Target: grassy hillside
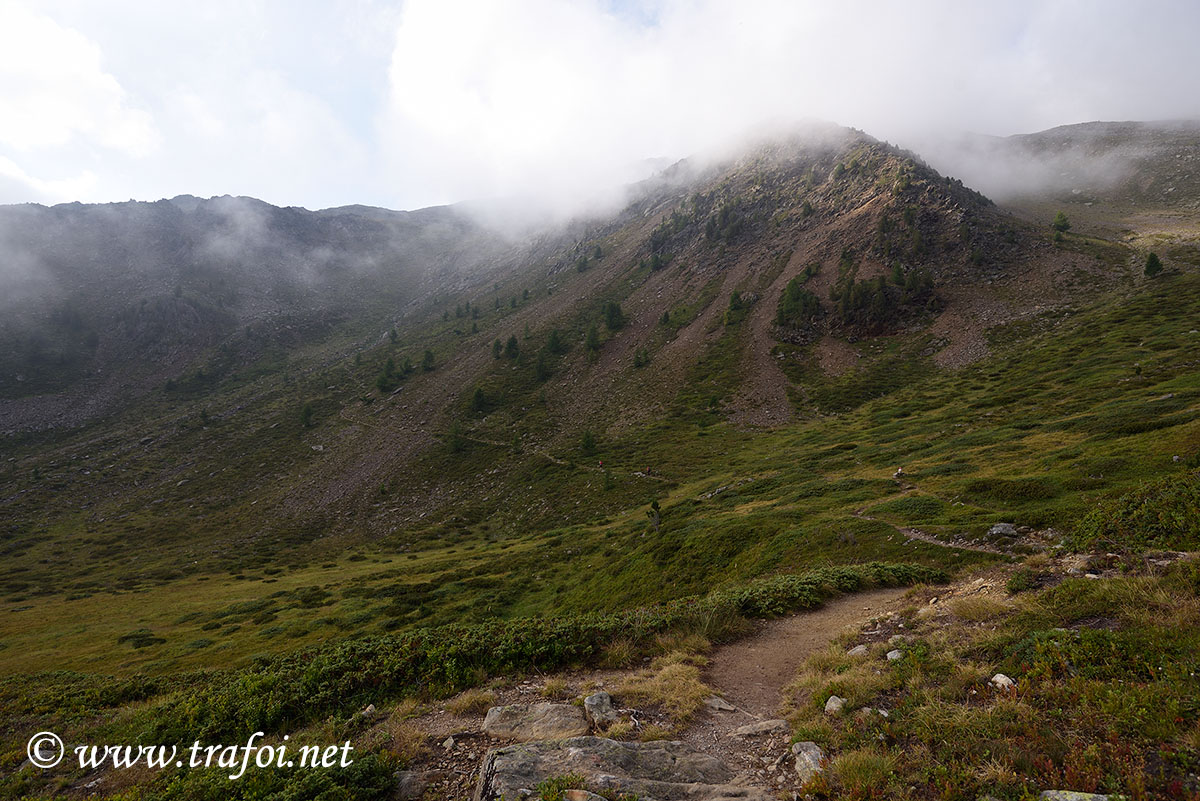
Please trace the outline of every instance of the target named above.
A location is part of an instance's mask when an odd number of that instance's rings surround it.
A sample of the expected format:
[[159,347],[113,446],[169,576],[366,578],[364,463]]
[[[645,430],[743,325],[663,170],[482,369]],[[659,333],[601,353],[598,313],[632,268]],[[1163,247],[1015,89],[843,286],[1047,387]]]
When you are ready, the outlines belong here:
[[[322,660],[390,659],[409,645],[459,636],[520,638],[556,625],[553,654],[495,662],[470,658],[455,675],[368,683],[303,712],[293,698],[261,719],[278,734],[300,724],[330,728],[371,700],[448,692],[499,673],[595,660],[635,622],[696,598],[730,598],[759,585],[790,598],[789,580],[757,585],[766,576],[860,576],[897,584],[1005,562],[1044,547],[1195,547],[1172,517],[1147,539],[1131,538],[1155,503],[1188,518],[1189,477],[1200,465],[1200,373],[1197,369],[1200,272],[1171,256],[1158,277],[1142,276],[1142,247],[1091,230],[1055,235],[1045,222],[1023,221],[903,152],[850,131],[764,146],[732,162],[679,166],[641,187],[625,211],[492,254],[459,280],[396,299],[381,294],[363,300],[369,312],[315,332],[278,317],[219,334],[120,406],[84,421],[14,430],[2,442],[0,505],[0,666],[10,678],[2,693],[21,716],[4,727],[2,766],[20,764],[27,722],[68,723],[77,733],[180,734],[210,716],[178,712],[194,701],[229,710],[247,701],[234,691]],[[1194,242],[1199,227],[1176,232],[1174,242]]]

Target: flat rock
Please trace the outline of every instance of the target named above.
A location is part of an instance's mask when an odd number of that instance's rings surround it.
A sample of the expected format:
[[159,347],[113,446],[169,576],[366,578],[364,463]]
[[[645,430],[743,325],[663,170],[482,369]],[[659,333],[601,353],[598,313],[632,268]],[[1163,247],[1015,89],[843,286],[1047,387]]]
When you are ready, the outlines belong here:
[[846,652],[846,656],[855,657],[868,656],[869,650],[865,644],[859,644],[850,649]]
[[788,726],[787,721],[780,719],[771,719],[742,726],[729,732],[729,736],[736,737],[747,737],[788,731]]
[[724,699],[718,696],[712,696],[704,701],[705,705],[710,709],[714,711],[737,711],[735,707]]
[[489,737],[521,741],[560,740],[587,734],[590,729],[582,708],[567,704],[540,703],[531,705],[514,705],[489,708],[482,728]]
[[611,790],[658,801],[769,801],[773,798],[762,790],[732,784],[733,772],[726,764],[681,742],[622,742],[596,737],[579,737],[557,742],[527,742],[491,750],[484,757],[473,801],[496,801],[503,797],[518,799],[520,790],[534,787],[549,777],[573,774],[582,775],[591,790],[600,792]]
[[896,649],[889,651],[886,655],[886,659],[889,661],[896,661],[900,660],[903,656],[903,651]]

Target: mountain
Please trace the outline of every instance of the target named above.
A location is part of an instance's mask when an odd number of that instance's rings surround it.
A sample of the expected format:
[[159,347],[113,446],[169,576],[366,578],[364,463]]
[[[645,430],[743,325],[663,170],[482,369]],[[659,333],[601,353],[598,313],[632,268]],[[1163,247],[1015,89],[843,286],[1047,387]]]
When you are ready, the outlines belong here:
[[[1042,183],[996,202],[910,153],[851,129],[818,125],[717,158],[688,158],[629,188],[623,207],[516,234],[495,230],[458,206],[403,212],[355,206],[313,212],[238,198],[0,209],[5,285],[0,366],[0,554],[5,561],[0,660],[15,677],[62,669],[46,693],[88,687],[88,720],[144,701],[138,720],[163,737],[341,723],[355,708],[412,693],[449,694],[491,676],[593,661],[625,637],[639,655],[661,630],[692,614],[760,617],[818,602],[828,590],[1009,569],[1025,554],[1108,543],[1149,498],[1187,521],[1188,476],[1200,463],[1200,400],[1193,328],[1199,306],[1200,189],[1185,181],[1194,126],[1088,124],[989,144],[986,153],[1035,154],[1040,163],[1108,164],[1106,154],[1137,152],[1136,171],[1102,190],[1077,179],[1080,201]],[[30,726],[45,707],[64,720],[75,712],[11,684],[1,692]],[[1148,526],[1156,548],[1195,548],[1193,533]],[[239,694],[258,683],[273,688],[261,704]],[[1143,269],[1152,248],[1166,267],[1152,278]],[[739,623],[721,616],[711,630],[732,637]],[[315,689],[303,704],[283,683]],[[1064,231],[1050,227],[1059,210],[1070,219]]]

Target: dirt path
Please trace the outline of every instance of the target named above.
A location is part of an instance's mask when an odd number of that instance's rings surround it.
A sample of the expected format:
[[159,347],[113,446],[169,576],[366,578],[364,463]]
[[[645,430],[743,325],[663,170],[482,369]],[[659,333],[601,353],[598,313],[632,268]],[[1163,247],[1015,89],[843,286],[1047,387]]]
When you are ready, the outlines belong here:
[[713,651],[706,681],[732,704],[747,713],[765,718],[774,717],[779,706],[781,690],[794,679],[800,663],[808,656],[825,646],[846,627],[886,612],[890,604],[903,596],[908,588],[888,588],[848,595],[829,602],[817,610],[766,622],[756,634]]
[[773,790],[783,788],[790,780],[778,768],[781,756],[787,753],[790,732],[784,731],[748,738],[731,736],[733,729],[778,717],[784,688],[793,681],[802,661],[827,645],[844,629],[890,612],[908,588],[889,588],[847,595],[827,603],[819,609],[760,624],[755,634],[713,651],[703,680],[736,709],[729,711],[703,710],[688,730],[679,738],[692,746],[724,761],[739,775],[738,782],[746,786]]

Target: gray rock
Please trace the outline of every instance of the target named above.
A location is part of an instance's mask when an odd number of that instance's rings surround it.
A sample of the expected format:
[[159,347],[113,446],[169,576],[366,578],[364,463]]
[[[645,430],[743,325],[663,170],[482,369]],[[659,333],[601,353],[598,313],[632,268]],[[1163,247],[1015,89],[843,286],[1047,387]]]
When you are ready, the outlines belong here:
[[788,725],[786,721],[781,719],[773,719],[745,725],[729,732],[729,736],[734,737],[747,737],[788,731]]
[[705,700],[705,705],[710,709],[714,711],[737,711],[735,707],[724,699],[718,696],[713,696]]
[[1038,796],[1045,801],[1106,801],[1110,796],[1103,794],[1095,794],[1064,790],[1048,790],[1043,792]]
[[528,742],[491,750],[483,759],[474,797],[475,801],[496,801],[502,797],[517,798],[521,789],[535,787],[548,777],[575,774],[583,775],[591,790],[602,791],[610,790],[666,801],[771,801],[772,797],[764,791],[732,784],[733,772],[726,764],[683,743],[660,741],[642,743],[617,741],[595,737],[578,737],[559,742]]
[[826,715],[835,715],[840,714],[844,707],[846,700],[836,695],[831,695],[825,704],[824,711]]
[[394,796],[402,801],[417,801],[423,797],[429,784],[427,773],[412,771],[400,771],[394,774],[395,784]]
[[889,661],[896,661],[900,660],[903,656],[903,651],[896,649],[889,651],[886,655],[886,659]]
[[521,741],[560,740],[587,734],[590,728],[581,708],[567,704],[540,703],[529,706],[523,704],[490,708],[484,720],[483,730],[489,737]]
[[1017,527],[1011,523],[1003,522],[992,525],[987,532],[988,536],[1009,536],[1014,537],[1018,535]]
[[869,651],[868,647],[864,644],[860,644],[855,646],[847,651],[847,656],[854,657],[860,657],[868,655]]
[[906,635],[899,634],[895,634],[888,638],[887,644],[894,646],[906,642],[908,638]]
[[604,728],[616,721],[618,716],[614,708],[610,694],[606,692],[598,692],[584,698],[584,710],[587,717],[597,728]]
[[823,771],[824,752],[819,746],[810,741],[793,743],[791,751],[795,756],[795,765],[798,781],[803,784],[809,781],[815,776]]
[[456,742],[453,736],[449,736],[451,737],[446,738],[442,743],[443,748],[447,750],[452,750],[456,746]]

